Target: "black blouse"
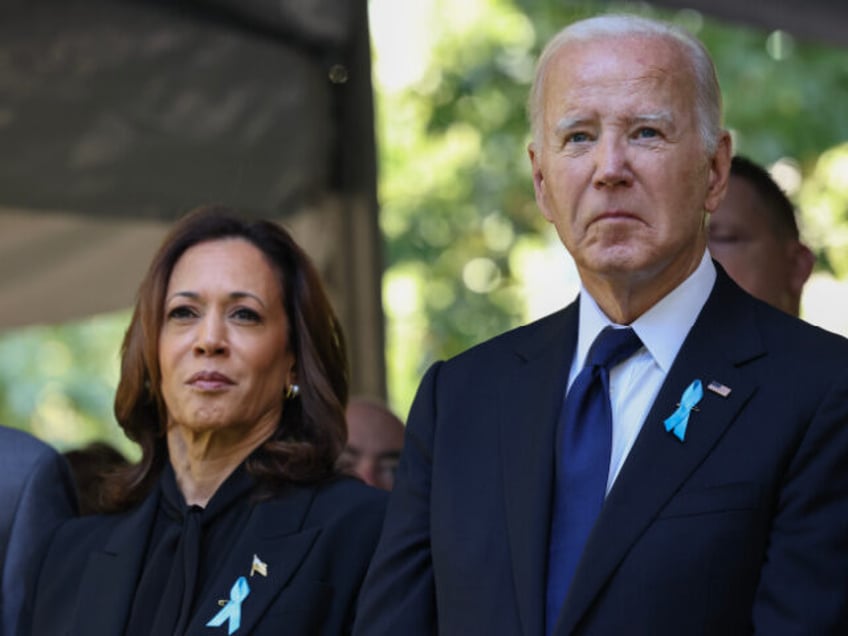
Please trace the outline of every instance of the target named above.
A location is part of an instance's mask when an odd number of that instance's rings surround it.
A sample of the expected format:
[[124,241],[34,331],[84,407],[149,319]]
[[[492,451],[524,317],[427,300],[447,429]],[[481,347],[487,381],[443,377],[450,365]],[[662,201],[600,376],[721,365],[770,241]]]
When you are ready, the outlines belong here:
[[188,506],[178,488],[173,468],[168,463],[158,483],[159,503],[146,550],[143,568],[134,599],[125,636],[149,636],[153,634],[183,634],[190,622],[195,601],[207,592],[206,588],[213,580],[229,549],[245,526],[251,511],[250,495],[256,483],[241,465],[229,476],[204,508],[196,505]]

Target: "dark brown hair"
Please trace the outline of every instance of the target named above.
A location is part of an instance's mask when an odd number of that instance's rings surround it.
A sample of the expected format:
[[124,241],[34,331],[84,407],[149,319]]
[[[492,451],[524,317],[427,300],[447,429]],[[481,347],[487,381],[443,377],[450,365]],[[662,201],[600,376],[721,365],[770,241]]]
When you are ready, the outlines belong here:
[[[246,467],[270,492],[292,482],[313,482],[332,476],[334,464],[346,441],[344,410],[348,395],[348,370],[342,329],[325,292],[318,272],[305,253],[281,226],[266,220],[244,220],[233,209],[218,205],[205,205],[190,211],[174,227],[158,250],[139,289],[134,311],[122,345],[121,373],[114,405],[116,419],[128,437],[140,445],[142,453],[140,461],[112,479],[104,498],[111,510],[123,510],[140,501],[151,489],[168,460],[166,436],[166,410],[160,387],[161,377],[158,355],[158,342],[164,319],[165,295],[171,274],[178,260],[189,247],[205,242],[232,238],[247,240],[262,252],[278,276],[289,327],[289,345],[295,357],[295,373],[300,390],[299,396],[287,400],[276,432],[246,461]],[[285,400],[284,387],[280,387],[280,401]]]
[[103,441],[94,441],[84,446],[65,451],[63,454],[70,468],[77,489],[79,509],[81,515],[95,514],[104,511],[102,505],[102,492],[105,484],[111,479],[113,474],[130,465],[130,461],[116,448],[107,442]]

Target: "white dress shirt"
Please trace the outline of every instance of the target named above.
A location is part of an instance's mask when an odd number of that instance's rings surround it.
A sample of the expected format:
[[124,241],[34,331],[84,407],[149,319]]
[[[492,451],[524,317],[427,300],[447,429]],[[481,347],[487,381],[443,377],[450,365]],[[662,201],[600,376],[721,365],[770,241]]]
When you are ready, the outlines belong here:
[[[608,494],[641,429],[646,416],[677,354],[709,295],[716,279],[716,270],[707,250],[699,265],[688,278],[630,325],[644,345],[631,356],[610,370],[610,399],[612,415],[612,443],[607,490]],[[610,321],[587,291],[581,285],[580,296],[578,337],[577,346],[570,372],[568,385],[569,389],[585,363],[590,347],[600,332],[608,326],[624,328]]]

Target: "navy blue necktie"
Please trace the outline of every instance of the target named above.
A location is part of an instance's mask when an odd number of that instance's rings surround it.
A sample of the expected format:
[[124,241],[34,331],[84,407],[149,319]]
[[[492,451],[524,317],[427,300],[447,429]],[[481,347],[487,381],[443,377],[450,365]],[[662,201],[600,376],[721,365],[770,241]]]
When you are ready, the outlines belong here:
[[619,329],[608,327],[598,335],[589,352],[586,363],[567,392],[560,418],[557,434],[556,478],[549,545],[546,617],[546,633],[551,634],[589,534],[603,505],[608,477],[612,435],[612,418],[609,397],[609,369],[633,354],[643,344],[631,328]]

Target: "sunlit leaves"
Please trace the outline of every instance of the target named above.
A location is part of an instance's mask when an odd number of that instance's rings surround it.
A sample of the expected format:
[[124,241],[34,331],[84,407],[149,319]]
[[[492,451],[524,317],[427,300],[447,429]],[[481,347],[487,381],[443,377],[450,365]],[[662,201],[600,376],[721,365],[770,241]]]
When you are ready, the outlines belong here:
[[124,436],[114,420],[112,407],[117,380],[120,343],[129,318],[126,311],[62,326],[40,326],[14,330],[0,336],[0,414],[3,424],[29,430],[63,450],[81,446],[92,440],[109,440],[131,457],[138,451]]
[[804,183],[801,192],[800,201],[807,237],[819,251],[824,262],[840,278],[848,277],[848,143],[843,143],[822,154],[809,177]]

